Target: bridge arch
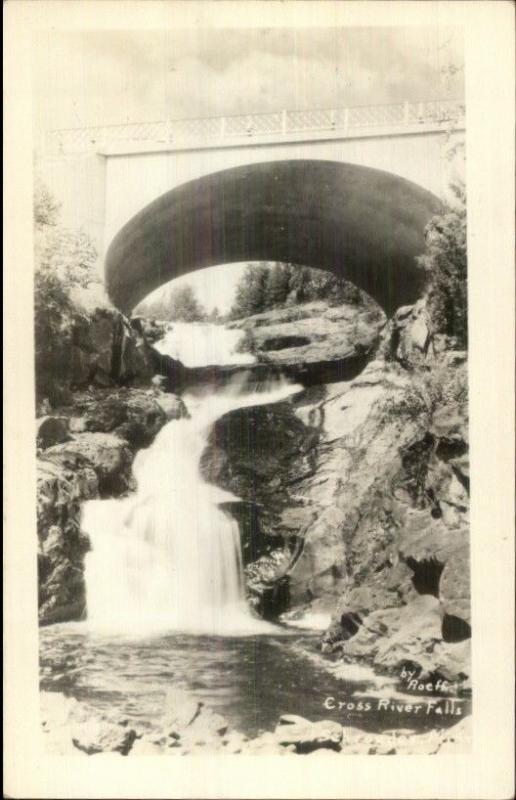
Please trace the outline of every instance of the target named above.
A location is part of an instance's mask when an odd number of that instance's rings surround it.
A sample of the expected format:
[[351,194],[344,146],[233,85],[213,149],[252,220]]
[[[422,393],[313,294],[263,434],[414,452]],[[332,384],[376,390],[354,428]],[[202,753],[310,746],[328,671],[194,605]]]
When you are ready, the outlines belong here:
[[249,261],[279,261],[323,269],[352,282],[369,294],[390,314],[398,307],[416,300],[422,288],[422,274],[414,259],[424,250],[424,229],[431,216],[440,210],[441,202],[428,191],[413,183],[388,172],[352,164],[317,160],[288,160],[251,164],[212,173],[174,188],[151,203],[129,221],[113,239],[106,256],[106,283],[109,296],[117,307],[127,313],[153,290],[172,279],[200,269],[225,263]]

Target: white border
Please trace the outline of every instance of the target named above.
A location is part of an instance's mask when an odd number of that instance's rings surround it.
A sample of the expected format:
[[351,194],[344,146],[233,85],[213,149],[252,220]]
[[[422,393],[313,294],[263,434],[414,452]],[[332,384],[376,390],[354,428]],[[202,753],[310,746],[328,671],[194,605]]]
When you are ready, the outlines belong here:
[[[513,724],[514,546],[513,542],[514,432],[514,5],[510,2],[288,2],[224,2],[197,2],[110,0],[11,0],[4,6],[5,20],[5,274],[5,363],[6,501],[4,678],[6,743],[5,752],[6,796],[40,798],[174,798],[510,798],[513,791]],[[33,393],[31,191],[31,31],[44,28],[155,29],[209,25],[213,27],[379,25],[463,25],[466,33],[467,171],[469,235],[472,504],[474,743],[472,756],[338,756],[325,758],[216,756],[183,758],[98,756],[87,759],[43,756],[39,748],[36,605],[34,415]]]

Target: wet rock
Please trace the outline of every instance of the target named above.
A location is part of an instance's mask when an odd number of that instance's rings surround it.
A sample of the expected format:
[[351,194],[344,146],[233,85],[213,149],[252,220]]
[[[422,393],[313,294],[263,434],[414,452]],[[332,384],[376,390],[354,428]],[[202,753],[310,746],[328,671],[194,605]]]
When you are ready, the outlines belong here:
[[[76,393],[71,411],[73,415],[71,427],[75,433],[84,432],[115,433],[120,439],[125,439],[133,451],[148,446],[169,419],[178,419],[185,411],[183,402],[173,395],[166,395],[158,390],[148,389],[124,388]],[[169,402],[169,413],[164,409]]]
[[[173,395],[166,395],[159,389],[115,388],[76,392],[72,404],[61,409],[59,428],[67,431],[66,440],[52,444],[41,451],[38,461],[38,528],[39,550],[38,558],[40,618],[42,624],[82,618],[85,611],[84,556],[90,547],[88,537],[80,530],[80,510],[82,502],[99,497],[117,497],[133,488],[131,469],[134,454],[139,448],[148,446],[169,419],[178,418],[187,412],[182,401]],[[159,403],[164,396],[164,407]]]
[[155,401],[160,407],[164,413],[167,421],[176,420],[188,417],[189,415],[185,404],[181,398],[173,394],[163,392],[159,392],[155,397]]
[[253,609],[264,619],[277,619],[282,613],[288,609],[290,602],[289,579],[284,573],[290,559],[289,554],[282,550],[274,550],[247,565],[245,569],[245,576],[248,601]]
[[131,483],[130,472],[132,461],[132,457],[126,441],[112,434],[104,433],[82,433],[75,435],[74,439],[64,444],[57,445],[45,451],[45,459],[72,467],[76,464],[86,462],[93,468],[98,479],[98,485],[101,496],[115,496],[122,493],[128,489]]
[[41,449],[45,449],[53,445],[67,441],[69,438],[69,426],[67,417],[50,416],[46,416],[36,420],[36,430],[37,444]]
[[342,305],[331,307],[321,301],[266,312],[232,323],[230,327],[241,328],[246,334],[246,347],[258,360],[286,368],[293,367],[298,370],[313,365],[331,367],[332,363],[338,363],[370,349],[378,339],[379,332],[385,323],[385,318],[381,310],[375,306]]
[[80,509],[82,502],[98,496],[98,478],[91,464],[85,457],[78,455],[73,459],[55,456],[48,458],[44,456],[37,461],[37,516],[38,536],[39,616],[41,624],[81,618],[85,605],[85,590],[83,572],[84,555],[89,548],[89,542],[80,529]]

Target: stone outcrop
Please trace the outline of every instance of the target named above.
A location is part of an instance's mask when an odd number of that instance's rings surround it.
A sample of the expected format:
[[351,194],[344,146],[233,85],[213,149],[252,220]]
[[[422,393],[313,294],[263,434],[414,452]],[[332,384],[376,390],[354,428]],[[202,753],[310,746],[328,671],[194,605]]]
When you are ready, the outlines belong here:
[[330,306],[324,301],[316,301],[309,303],[270,311],[252,316],[230,323],[228,327],[242,330],[245,336],[242,347],[260,360],[283,367],[297,367],[304,365],[340,362],[358,352],[369,351],[378,339],[379,333],[386,323],[385,315],[376,304],[350,305],[346,304]]
[[[286,402],[233,411],[216,422],[201,460],[203,477],[242,498],[227,507],[240,523],[248,598],[256,613],[273,620],[286,611],[330,612],[333,617],[320,645],[331,658],[363,659],[382,671],[395,672],[408,661],[423,674],[433,672],[460,683],[469,677],[469,487],[466,354],[449,349],[446,339],[434,336],[424,300],[414,306],[401,308],[388,323],[376,308],[306,304],[237,321],[259,362],[245,373],[250,384],[282,371],[301,381],[304,387]],[[89,544],[79,527],[79,505],[89,498],[119,496],[132,489],[130,470],[134,452],[150,443],[162,425],[187,413],[182,401],[161,387],[220,380],[218,368],[190,370],[149,347],[147,326],[140,319],[131,323],[115,311],[94,313],[90,329],[78,334],[76,346],[88,355],[79,371],[74,403],[46,414],[38,422],[39,474],[38,514],[41,622],[79,618],[84,612],[83,558]],[[222,377],[229,380],[241,368],[231,366]],[[156,371],[166,375],[150,385],[149,375]]]
[[256,357],[256,363],[187,368],[175,359],[151,349],[155,372],[165,377],[168,386],[175,391],[193,386],[206,385],[217,388],[227,385],[236,377],[250,389],[273,378],[284,376],[305,386],[311,386],[351,379],[360,374],[380,340],[381,332],[386,323],[385,316],[379,307],[371,302],[359,305],[343,304],[330,307],[323,300],[264,313],[230,323],[228,327],[242,330],[243,336],[241,347],[243,352],[250,352]]
[[52,349],[46,342],[47,353],[37,352],[36,364],[37,374],[37,400],[40,414],[49,413],[48,406],[72,403],[74,392],[91,388],[112,388],[118,386],[147,386],[155,372],[155,354],[138,319],[133,321],[114,309],[107,307],[98,307],[91,311],[76,309],[70,313],[60,342]]
[[69,426],[74,433],[91,432],[113,433],[126,440],[132,450],[147,447],[164,424],[168,421],[186,416],[186,408],[182,400],[175,395],[165,393],[157,389],[124,388],[79,392],[74,395],[73,405],[69,410]]
[[408,660],[422,672],[433,671],[460,682],[469,676],[469,489],[467,415],[467,366],[465,354],[452,351],[432,337],[424,304],[410,309],[402,309],[384,331],[375,359],[353,380],[311,387],[281,405],[234,411],[217,422],[202,461],[205,477],[244,498],[248,515],[247,526],[259,547],[247,567],[249,593],[253,597],[257,583],[270,594],[276,582],[288,594],[290,607],[333,611],[333,621],[322,642],[323,651],[340,657],[365,659],[381,670],[394,672]]
[[168,420],[177,419],[187,413],[183,402],[175,396],[166,394],[157,388],[145,389],[116,388],[91,390],[76,394],[74,404],[63,407],[59,416],[44,418],[38,421],[37,497],[39,594],[39,618],[41,624],[80,619],[85,614],[84,557],[89,548],[89,540],[79,527],[82,502],[100,497],[119,497],[134,488],[131,471],[134,454],[138,449],[149,445],[158,431]]
[[82,502],[98,497],[98,479],[93,467],[86,458],[76,457],[73,463],[65,460],[39,458],[37,465],[37,516],[38,538],[39,606],[39,619],[42,624],[76,619],[80,619],[84,611],[85,593],[83,570],[84,555],[89,550],[89,541],[80,528],[80,509]]

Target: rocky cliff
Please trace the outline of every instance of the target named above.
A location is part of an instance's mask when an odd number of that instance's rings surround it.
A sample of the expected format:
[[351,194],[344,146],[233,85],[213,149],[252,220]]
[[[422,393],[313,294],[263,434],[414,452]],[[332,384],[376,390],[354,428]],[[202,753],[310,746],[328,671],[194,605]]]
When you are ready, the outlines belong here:
[[[61,385],[59,406],[52,408],[45,397],[39,403],[37,425],[37,504],[39,595],[39,619],[41,624],[80,619],[85,613],[84,557],[90,546],[88,538],[81,530],[80,519],[82,502],[99,497],[118,497],[133,489],[131,470],[133,458],[138,449],[149,445],[160,428],[169,420],[183,416],[187,412],[181,400],[173,394],[163,392],[152,380],[155,369],[154,355],[140,321],[131,321],[116,311],[103,308],[75,317],[66,366],[59,374]],[[45,385],[53,384],[54,376],[45,375]]]
[[[434,673],[454,681],[466,681],[469,674],[469,495],[466,354],[452,349],[443,337],[433,337],[424,302],[400,310],[379,335],[377,324],[369,332],[370,341],[377,341],[375,354],[361,374],[351,380],[310,386],[286,403],[236,411],[217,421],[201,464],[206,478],[238,494],[245,502],[233,511],[241,523],[250,600],[261,613],[272,618],[286,612],[291,619],[308,611],[332,615],[321,648],[333,657],[361,658],[386,671],[396,671],[409,661],[422,673]],[[283,336],[284,352],[301,346],[288,320],[288,333],[273,329],[275,342]],[[271,333],[264,316],[262,344]]]
[[[249,600],[256,612],[268,618],[296,620],[309,612],[327,616],[329,624],[321,638],[321,650],[332,659],[363,659],[381,671],[396,672],[409,662],[422,674],[432,673],[465,685],[469,675],[469,493],[466,356],[444,337],[433,337],[425,303],[400,309],[389,322],[377,308],[328,307],[318,303],[263,314],[237,323],[259,362],[250,371],[251,382],[280,369],[304,384],[288,402],[233,411],[216,422],[200,464],[205,477],[243,499],[228,506],[240,523]],[[85,610],[84,555],[90,545],[80,529],[80,506],[88,498],[121,496],[132,489],[131,466],[135,451],[149,444],[164,423],[187,412],[179,396],[163,391],[153,373],[166,372],[170,390],[176,376],[178,387],[213,378],[214,370],[187,371],[177,362],[164,364],[148,344],[159,332],[141,320],[130,321],[115,311],[95,311],[87,326],[76,331],[68,402],[52,410],[42,401],[38,423],[38,506],[40,621],[44,623],[80,618]]]

